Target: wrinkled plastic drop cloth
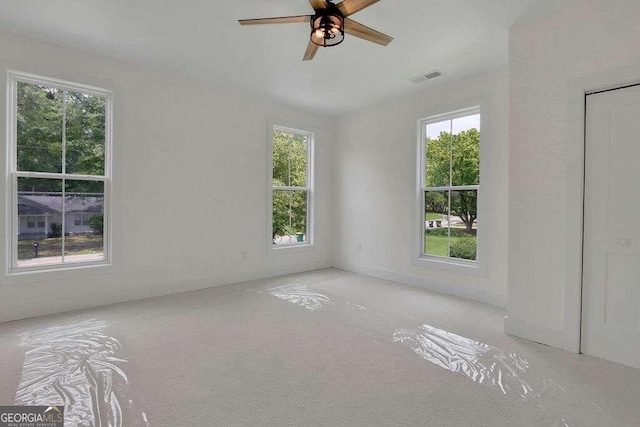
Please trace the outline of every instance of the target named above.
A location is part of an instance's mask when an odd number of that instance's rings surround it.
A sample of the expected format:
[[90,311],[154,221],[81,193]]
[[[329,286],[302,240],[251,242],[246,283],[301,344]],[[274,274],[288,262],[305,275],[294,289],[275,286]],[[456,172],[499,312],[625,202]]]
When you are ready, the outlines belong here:
[[[268,294],[309,310],[322,313],[366,334],[374,339],[405,345],[419,357],[432,364],[456,374],[464,376],[477,384],[490,387],[508,398],[514,397],[537,411],[538,418],[533,425],[566,427],[573,424],[563,415],[563,407],[571,404],[573,397],[559,384],[553,379],[539,377],[526,359],[513,352],[507,352],[485,343],[468,338],[425,324],[412,328],[406,328],[407,320],[402,317],[382,313],[371,307],[314,289],[310,286],[298,284],[287,285],[262,289],[259,293]],[[608,416],[599,404],[593,404],[581,415],[583,419],[577,422],[588,420],[591,425],[606,426]]]
[[129,397],[128,392],[129,381],[126,370],[127,363],[121,342],[107,333],[108,326],[106,322],[93,319],[75,323],[47,328],[42,330],[23,334],[21,338],[21,346],[26,348],[21,380],[17,389],[15,403],[19,405],[57,405],[65,407],[65,426],[148,426],[146,414],[139,409],[139,404]]
[[393,341],[408,344],[415,353],[424,359],[451,372],[463,374],[475,382],[495,386],[499,388],[504,395],[510,392],[519,393],[522,398],[526,399],[532,396],[533,388],[520,375],[524,374],[529,366],[527,361],[513,353],[507,354],[495,347],[424,324],[414,329],[403,329],[396,331],[393,335]]
[[310,291],[306,285],[291,284],[268,289],[267,292],[273,296],[313,311],[319,310],[329,304],[332,304],[330,298],[323,294]]

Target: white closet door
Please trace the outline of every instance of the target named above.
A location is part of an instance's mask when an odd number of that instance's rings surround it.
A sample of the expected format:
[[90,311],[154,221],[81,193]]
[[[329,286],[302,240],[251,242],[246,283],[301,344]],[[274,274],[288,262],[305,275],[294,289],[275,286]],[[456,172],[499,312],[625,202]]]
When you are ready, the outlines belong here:
[[586,129],[585,222],[583,294],[582,351],[587,354],[640,368],[640,85],[587,96]]

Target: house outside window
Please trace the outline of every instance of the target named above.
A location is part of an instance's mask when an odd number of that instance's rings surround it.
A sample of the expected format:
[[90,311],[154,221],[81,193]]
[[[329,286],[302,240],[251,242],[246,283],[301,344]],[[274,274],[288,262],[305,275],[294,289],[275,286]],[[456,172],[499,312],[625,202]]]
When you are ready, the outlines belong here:
[[269,189],[271,205],[269,211],[269,222],[270,234],[268,238],[270,249],[283,249],[313,245],[313,151],[314,135],[310,132],[291,128],[272,125],[270,135],[270,170],[269,178],[271,182]]
[[109,263],[109,213],[111,126],[111,91],[64,81],[9,71],[9,106],[8,113],[9,137],[8,146],[10,192],[9,197],[11,238],[8,243],[8,267],[9,273],[67,268],[82,265],[103,265]]
[[419,239],[419,258],[461,265],[476,266],[479,258],[478,249],[478,198],[480,190],[480,107],[474,107],[425,119],[420,122],[420,135],[418,173]]

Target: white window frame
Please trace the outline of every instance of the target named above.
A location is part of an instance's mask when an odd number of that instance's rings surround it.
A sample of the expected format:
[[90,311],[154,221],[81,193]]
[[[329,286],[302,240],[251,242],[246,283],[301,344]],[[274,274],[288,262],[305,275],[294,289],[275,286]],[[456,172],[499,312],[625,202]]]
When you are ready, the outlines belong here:
[[[6,256],[7,274],[16,274],[70,270],[91,267],[111,266],[112,254],[111,190],[112,184],[112,142],[113,128],[112,124],[113,110],[113,91],[87,85],[11,70],[7,70],[7,167],[6,188],[8,213],[7,218],[7,231],[8,235]],[[66,173],[66,162],[62,159],[62,173],[35,172],[18,171],[17,160],[17,82],[28,83],[52,87],[65,91],[79,92],[105,98],[105,163],[103,176],[91,175],[70,174]],[[75,261],[71,263],[64,263],[64,244],[62,250],[60,263],[26,267],[18,267],[17,257],[18,237],[19,226],[17,184],[18,178],[38,178],[62,180],[66,179],[92,181],[102,181],[104,186],[104,201],[103,206],[104,224],[103,259],[98,261]],[[63,194],[62,222],[64,225],[64,187]]]
[[[275,254],[283,254],[314,249],[315,200],[314,187],[315,134],[315,132],[308,127],[279,121],[270,120],[268,128],[268,155],[267,180],[268,184],[267,191],[267,251],[268,255]],[[295,242],[289,245],[274,245],[272,236],[273,224],[273,194],[274,190],[282,190],[307,191],[307,211],[306,226],[307,238],[305,242]],[[307,174],[306,187],[273,186],[273,135],[275,131],[286,132],[307,137]]]
[[426,144],[426,129],[428,124],[436,123],[476,114],[480,115],[481,127],[480,132],[481,136],[480,145],[480,172],[482,184],[482,175],[483,141],[485,137],[486,125],[485,110],[480,103],[470,103],[471,107],[457,108],[452,108],[445,112],[432,115],[418,120],[417,131],[416,169],[415,228],[412,261],[413,265],[444,270],[473,275],[485,275],[484,246],[484,226],[479,226],[477,232],[476,261],[424,254],[426,229],[425,210],[425,191],[476,190],[478,195],[477,208],[479,217],[484,215],[480,186],[460,186],[426,187]]

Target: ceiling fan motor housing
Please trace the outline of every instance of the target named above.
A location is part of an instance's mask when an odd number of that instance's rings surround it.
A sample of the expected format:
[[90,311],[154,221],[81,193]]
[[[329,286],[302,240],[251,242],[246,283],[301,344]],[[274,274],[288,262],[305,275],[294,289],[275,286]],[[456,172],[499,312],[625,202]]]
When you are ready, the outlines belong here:
[[329,47],[338,45],[344,41],[344,16],[340,10],[330,2],[328,7],[317,11],[315,15],[311,19],[311,41],[315,44],[322,47]]

